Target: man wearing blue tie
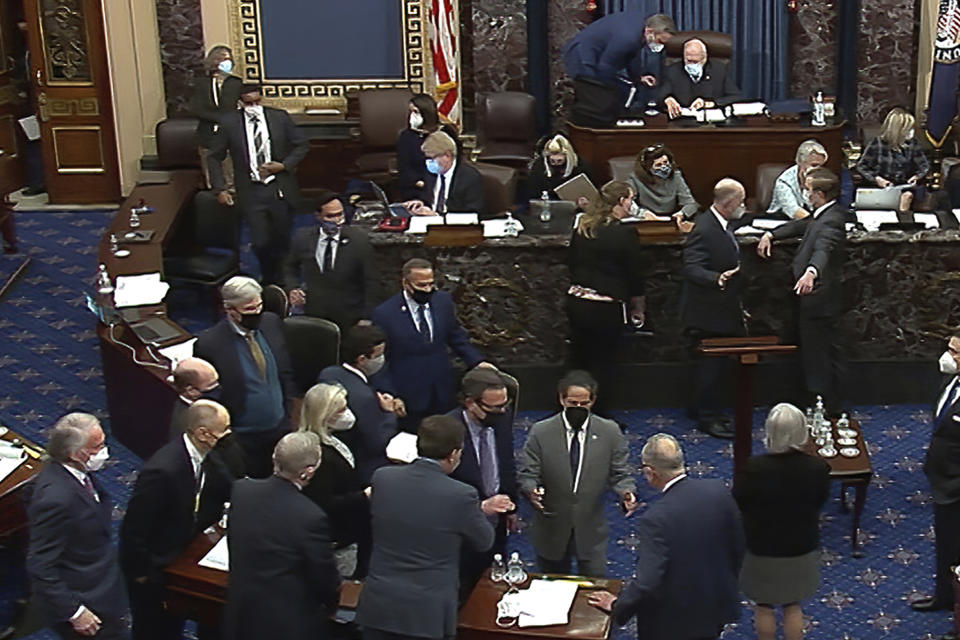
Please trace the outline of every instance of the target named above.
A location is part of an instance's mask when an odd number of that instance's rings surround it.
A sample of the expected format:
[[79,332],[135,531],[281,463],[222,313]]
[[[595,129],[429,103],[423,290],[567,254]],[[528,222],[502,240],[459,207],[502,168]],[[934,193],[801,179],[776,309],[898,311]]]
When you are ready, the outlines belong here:
[[371,316],[372,322],[386,333],[386,363],[381,373],[372,379],[373,384],[383,390],[389,391],[406,403],[407,416],[401,425],[414,432],[424,416],[449,412],[455,405],[455,377],[448,349],[452,349],[464,362],[469,370],[478,365],[494,368],[470,342],[469,336],[456,318],[454,304],[450,293],[436,289],[433,265],[426,260],[415,257],[404,264],[402,270],[402,290],[375,308]]

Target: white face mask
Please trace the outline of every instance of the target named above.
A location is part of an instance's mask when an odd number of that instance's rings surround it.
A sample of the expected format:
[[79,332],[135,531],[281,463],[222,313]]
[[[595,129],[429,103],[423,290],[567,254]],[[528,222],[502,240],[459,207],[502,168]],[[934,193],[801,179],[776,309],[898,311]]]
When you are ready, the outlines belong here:
[[654,53],[659,53],[665,48],[664,44],[653,41],[648,44],[650,50]]
[[86,461],[84,465],[87,471],[97,471],[101,470],[106,462],[109,458],[108,448],[104,446]]
[[941,373],[949,375],[957,375],[960,371],[955,360],[949,351],[945,351],[939,358],[939,369]]
[[385,363],[385,354],[381,354],[374,358],[368,359],[364,367],[364,373],[368,376],[373,376],[381,370]]
[[628,211],[628,217],[639,217],[640,209],[638,205],[635,201],[631,200],[630,205]]
[[233,69],[233,61],[229,59],[226,59],[221,61],[218,65],[218,70],[225,74],[230,74]]
[[409,124],[412,129],[420,129],[423,124],[423,119],[422,115],[418,112],[411,112],[409,118]]
[[259,111],[259,105],[251,105],[245,104],[243,107],[244,111],[249,115],[257,115]]
[[343,412],[338,415],[334,421],[329,427],[331,431],[346,431],[352,429],[356,422],[356,417],[348,406]]
[[703,65],[699,63],[687,63],[683,66],[688,75],[695,79],[699,79],[702,75]]

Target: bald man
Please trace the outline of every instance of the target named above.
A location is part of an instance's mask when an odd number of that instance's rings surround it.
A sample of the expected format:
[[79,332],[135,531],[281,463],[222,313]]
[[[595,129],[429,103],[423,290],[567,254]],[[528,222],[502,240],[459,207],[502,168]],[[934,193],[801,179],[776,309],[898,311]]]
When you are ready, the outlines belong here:
[[[680,311],[686,334],[690,340],[691,355],[695,358],[700,341],[705,338],[746,336],[741,296],[742,282],[740,275],[740,249],[735,236],[730,228],[731,221],[738,219],[744,214],[745,189],[742,184],[726,177],[715,185],[713,202],[707,210],[697,216],[693,230],[686,237],[683,249],[683,285],[680,304]],[[693,397],[689,411],[701,431],[715,437],[729,439],[734,436],[729,421],[718,413],[719,401],[717,392],[723,365],[722,359],[706,357],[697,360]]]
[[679,117],[682,106],[697,110],[730,104],[738,100],[740,92],[727,65],[721,62],[709,59],[706,45],[701,40],[694,38],[685,43],[683,51],[683,64],[676,63],[666,67],[661,85],[661,101],[670,118]]
[[195,357],[190,357],[179,362],[173,370],[173,384],[179,396],[178,401],[175,403],[171,417],[171,426],[170,439],[178,438],[184,431],[184,419],[187,408],[195,401],[201,398],[219,400],[219,376],[214,366],[205,360]]

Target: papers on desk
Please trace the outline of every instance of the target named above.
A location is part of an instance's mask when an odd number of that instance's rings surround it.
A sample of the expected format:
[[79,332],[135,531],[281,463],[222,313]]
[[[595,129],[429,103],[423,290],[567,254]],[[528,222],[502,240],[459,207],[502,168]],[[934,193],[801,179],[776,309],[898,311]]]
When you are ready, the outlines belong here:
[[229,556],[227,540],[227,536],[225,534],[214,546],[198,563],[199,566],[216,570],[225,571],[229,571]]
[[423,234],[427,232],[427,227],[434,225],[462,225],[479,224],[478,214],[474,213],[448,213],[444,216],[409,216],[410,223],[406,233],[409,234]]
[[932,213],[918,213],[914,212],[914,220],[919,223],[921,223],[928,229],[935,229],[939,228],[939,220],[936,214]]
[[418,455],[417,440],[417,436],[411,433],[405,432],[400,432],[393,437],[389,442],[385,450],[386,456],[390,461],[405,463],[410,463],[417,459]]
[[37,117],[35,115],[31,115],[17,120],[29,142],[39,140],[41,136],[39,124]]
[[569,613],[578,589],[578,584],[572,581],[558,580],[533,580],[529,588],[519,592],[521,613],[517,622],[518,627],[525,627],[559,625],[569,624]]
[[[501,218],[482,221],[483,231],[483,236],[487,238],[507,237],[507,228],[508,218]],[[514,218],[513,225],[518,233],[524,230],[523,224],[518,219]]]
[[449,225],[462,225],[479,224],[479,218],[477,213],[447,213],[445,217],[445,223]]
[[182,361],[193,356],[194,345],[197,339],[192,338],[184,342],[172,345],[159,349],[159,353],[171,361],[171,371]]
[[746,225],[738,228],[734,231],[735,236],[757,235],[761,235],[766,232],[764,230],[750,225]]
[[159,272],[131,276],[117,275],[116,289],[114,295],[115,306],[119,308],[135,306],[152,305],[161,303],[169,289],[169,284],[161,281]]
[[869,232],[878,231],[881,224],[886,223],[898,223],[899,219],[896,211],[890,210],[858,210],[856,214],[857,221]]
[[724,121],[726,118],[722,109],[717,108],[713,108],[698,110],[687,108],[681,108],[681,117],[692,117],[701,122],[713,122]]
[[763,114],[766,108],[766,104],[763,102],[745,102],[741,103],[735,103],[731,105],[733,115],[737,117],[757,116]]
[[22,447],[14,447],[9,441],[0,441],[0,483],[4,480],[20,466],[27,459],[27,455],[25,451]]
[[754,228],[766,231],[775,229],[787,222],[785,220],[761,218],[754,218],[751,224]]

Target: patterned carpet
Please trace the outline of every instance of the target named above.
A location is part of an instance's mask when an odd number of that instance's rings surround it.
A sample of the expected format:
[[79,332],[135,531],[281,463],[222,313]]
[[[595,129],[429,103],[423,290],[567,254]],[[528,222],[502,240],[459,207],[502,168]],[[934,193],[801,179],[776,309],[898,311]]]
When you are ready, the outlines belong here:
[[[850,516],[840,512],[836,489],[822,516],[823,573],[819,593],[805,606],[810,640],[866,639],[931,640],[951,628],[948,613],[918,614],[909,609],[907,601],[932,589],[933,556],[931,504],[921,466],[929,433],[928,407],[902,405],[889,407],[859,407],[857,413],[868,440],[876,474],[868,494],[863,521],[864,559],[849,557]],[[109,429],[93,316],[84,308],[82,292],[90,287],[95,269],[94,247],[111,212],[48,213],[17,214],[22,249],[34,259],[28,270],[0,303],[0,422],[44,443],[46,429],[65,411],[82,410],[98,414]],[[730,478],[730,446],[691,431],[689,422],[678,409],[622,412],[614,416],[628,426],[633,465],[638,465],[640,448],[648,435],[661,430],[681,437],[692,476]],[[140,460],[110,439],[111,460],[99,476],[118,506],[113,517],[119,525]],[[607,512],[612,526],[609,575],[628,578],[632,573],[637,541],[632,519],[624,519],[610,495]],[[21,572],[10,563],[9,554],[0,553],[0,629],[11,622],[13,599],[21,594]],[[188,314],[190,298],[172,306],[173,316],[195,331],[208,321]],[[755,638],[747,609],[740,622],[723,634],[726,640]],[[518,449],[523,443],[530,424],[546,412],[524,412],[518,422],[515,437]],[[530,562],[534,556],[523,533],[508,542]],[[615,632],[617,640],[635,637],[632,626]],[[641,499],[652,494],[640,478]],[[50,632],[38,632],[29,638],[51,638]],[[763,411],[756,412],[756,425],[762,423]],[[529,505],[522,504],[522,515],[529,516]]]

